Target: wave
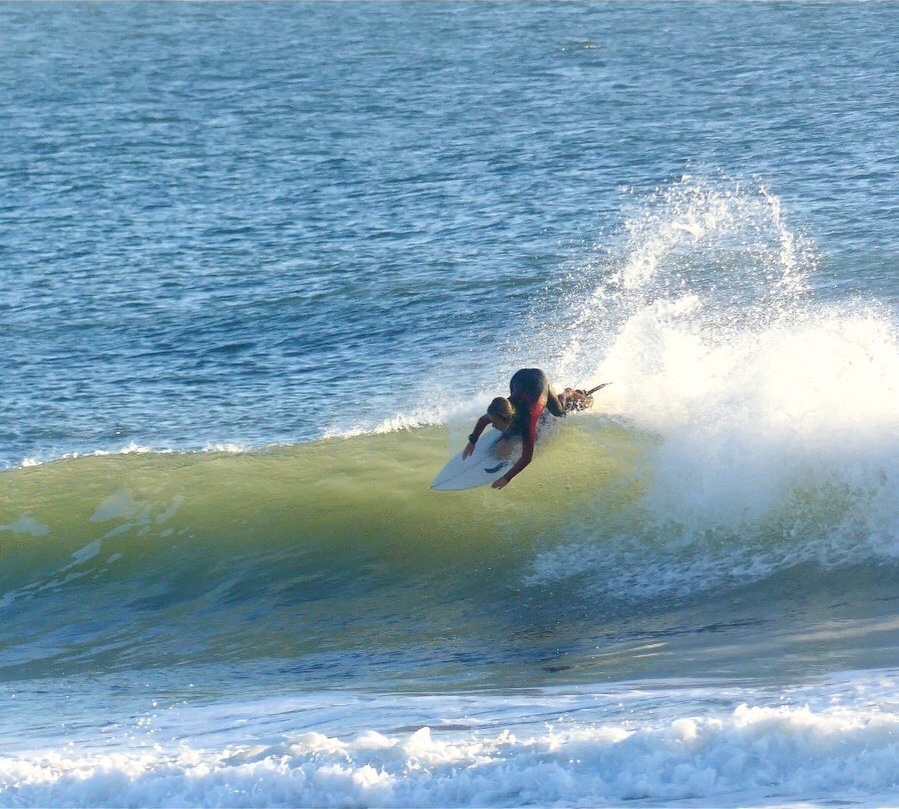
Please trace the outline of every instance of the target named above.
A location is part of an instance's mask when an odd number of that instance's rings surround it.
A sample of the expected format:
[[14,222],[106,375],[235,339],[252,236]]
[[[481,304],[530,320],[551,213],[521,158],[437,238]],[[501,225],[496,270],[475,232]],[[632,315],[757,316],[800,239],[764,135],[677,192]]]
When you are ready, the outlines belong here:
[[[345,429],[339,437],[261,450],[156,453],[133,448],[123,454],[74,457],[2,472],[0,604],[7,618],[2,634],[14,652],[4,661],[7,676],[122,660],[162,665],[189,636],[199,657],[304,655],[353,648],[372,632],[404,648],[436,635],[481,636],[485,612],[499,605],[522,624],[546,607],[560,623],[586,620],[592,628],[651,613],[672,599],[697,599],[713,612],[723,594],[754,586],[762,593],[789,580],[799,599],[815,588],[807,573],[852,570],[860,593],[899,557],[896,505],[899,500],[899,340],[891,311],[875,301],[823,302],[813,293],[814,249],[787,228],[779,202],[768,191],[690,179],[665,190],[635,213],[622,238],[580,269],[579,287],[559,302],[563,316],[536,337],[552,377],[586,385],[614,379],[591,412],[565,420],[540,449],[533,465],[505,489],[442,494],[427,488],[442,463],[464,443],[474,413],[471,402],[439,412],[417,404],[368,428]],[[516,347],[534,361],[535,344]],[[253,628],[238,646],[232,638]],[[509,355],[510,368],[526,359]]]
[[[547,626],[569,625],[578,633],[603,631],[655,613],[672,598],[705,599],[710,613],[724,593],[759,582],[781,588],[783,575],[795,577],[797,601],[809,595],[803,564],[825,569],[876,569],[896,560],[896,456],[888,440],[844,442],[841,453],[771,441],[764,447],[771,466],[745,464],[746,481],[728,458],[716,460],[707,484],[695,465],[700,438],[667,436],[638,428],[618,415],[599,412],[568,418],[543,442],[531,467],[500,494],[489,488],[450,494],[430,491],[430,479],[461,440],[456,428],[432,427],[322,441],[252,453],[145,453],[77,458],[5,472],[0,529],[0,607],[3,611],[4,677],[48,676],[55,672],[167,665],[176,660],[279,659],[335,661],[376,635],[379,656],[426,647],[436,634],[459,652],[451,667],[458,673],[463,648],[491,637],[490,614],[511,637],[540,646]],[[862,592],[872,581],[863,575],[856,586]]]

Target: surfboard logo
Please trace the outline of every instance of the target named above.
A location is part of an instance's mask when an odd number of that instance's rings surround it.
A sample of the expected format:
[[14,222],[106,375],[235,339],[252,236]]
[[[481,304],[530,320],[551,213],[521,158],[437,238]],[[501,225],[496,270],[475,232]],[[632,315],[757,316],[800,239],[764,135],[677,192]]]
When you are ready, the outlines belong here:
[[484,471],[489,474],[493,474],[493,473],[497,472],[503,468],[508,465],[508,461],[504,461],[494,467],[490,468],[485,468]]

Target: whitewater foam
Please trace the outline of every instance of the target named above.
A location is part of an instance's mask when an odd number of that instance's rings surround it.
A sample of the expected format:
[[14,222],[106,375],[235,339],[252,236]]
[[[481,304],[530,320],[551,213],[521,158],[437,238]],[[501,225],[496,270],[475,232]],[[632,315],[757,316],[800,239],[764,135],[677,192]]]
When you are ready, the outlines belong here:
[[[9,785],[0,798],[0,805],[33,806],[85,805],[332,806],[411,806],[606,805],[634,801],[697,805],[818,805],[840,799],[869,807],[891,801],[896,789],[895,759],[899,751],[894,672],[849,676],[814,688],[768,691],[695,685],[558,694],[464,697],[457,700],[435,697],[393,697],[364,698],[343,694],[328,708],[329,695],[209,708],[153,708],[130,728],[111,726],[106,740],[8,752],[0,760],[0,778]],[[183,729],[195,725],[220,728],[206,747],[177,741]],[[357,730],[336,735],[328,728],[352,713]],[[123,751],[110,736],[127,731],[131,742]]]
[[588,379],[616,379],[615,389],[602,402],[648,439],[634,485],[642,492],[629,517],[609,526],[605,513],[574,517],[566,532],[590,539],[551,549],[535,560],[532,582],[594,572],[610,592],[649,595],[661,592],[686,593],[727,582],[752,580],[809,560],[828,566],[899,554],[895,510],[899,481],[899,346],[895,321],[887,306],[871,301],[827,302],[815,298],[813,280],[818,260],[810,241],[790,227],[779,199],[765,187],[719,179],[687,177],[639,202],[621,237],[585,263],[578,275],[578,296],[567,298],[563,348],[556,356],[558,371]]

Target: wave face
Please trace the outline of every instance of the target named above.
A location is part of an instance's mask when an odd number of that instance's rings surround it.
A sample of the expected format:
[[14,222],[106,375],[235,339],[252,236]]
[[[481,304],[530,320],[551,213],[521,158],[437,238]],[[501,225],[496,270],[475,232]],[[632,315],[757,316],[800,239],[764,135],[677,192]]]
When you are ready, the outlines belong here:
[[[889,805],[895,792],[899,636],[895,614],[895,528],[890,521],[891,470],[879,446],[835,464],[830,453],[808,453],[808,477],[774,476],[763,503],[734,517],[729,502],[701,492],[679,511],[659,497],[661,479],[687,497],[698,481],[668,473],[672,459],[691,460],[690,442],[678,457],[660,435],[599,411],[567,419],[542,442],[532,468],[498,496],[490,489],[450,494],[431,492],[426,485],[457,442],[441,426],[338,439],[256,453],[142,453],[69,459],[4,473],[0,700],[6,706],[3,805],[470,806],[617,804],[782,805],[786,799],[824,806],[838,795],[857,795],[861,805]],[[717,481],[718,491],[737,497],[746,485],[738,476]]]
[[[2,540],[3,678],[17,680],[83,672],[151,670],[181,665],[228,664],[282,676],[303,676],[304,687],[391,681],[396,688],[422,688],[437,678],[448,689],[607,678],[746,667],[764,643],[772,647],[755,661],[768,666],[794,633],[810,636],[833,620],[848,621],[844,639],[818,651],[809,639],[805,653],[825,670],[837,654],[867,654],[872,625],[886,614],[896,562],[895,458],[886,435],[871,441],[870,425],[822,444],[776,440],[783,433],[771,429],[741,467],[730,457],[717,456],[710,439],[727,446],[743,437],[744,418],[723,421],[716,436],[687,418],[666,437],[603,412],[574,416],[551,431],[530,469],[499,497],[490,488],[448,495],[429,491],[428,483],[453,446],[438,427],[337,439],[255,453],[139,454],[78,458],[6,472],[0,534]],[[701,666],[686,652],[695,646],[706,650]],[[726,648],[739,637],[741,649]]]

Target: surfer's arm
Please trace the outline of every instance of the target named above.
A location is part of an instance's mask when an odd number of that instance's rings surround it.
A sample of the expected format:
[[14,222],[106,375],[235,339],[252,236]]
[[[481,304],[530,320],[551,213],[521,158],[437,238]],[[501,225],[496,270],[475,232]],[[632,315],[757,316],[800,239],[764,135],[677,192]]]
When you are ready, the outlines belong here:
[[522,453],[520,458],[506,474],[498,479],[492,484],[492,488],[501,489],[505,487],[511,480],[515,476],[528,466],[532,460],[535,442],[534,437],[525,436],[522,441]]
[[[531,462],[537,437],[537,426],[544,407],[540,406],[532,406],[528,414],[528,418],[522,438],[522,453],[520,458],[507,473],[492,484],[494,489],[502,489]],[[553,395],[557,404],[559,400]]]
[[473,452],[478,439],[488,424],[490,424],[490,417],[486,414],[478,419],[472,432],[468,437],[468,443],[463,451],[462,457],[465,459],[470,456]]
[[506,474],[492,484],[492,488],[502,489],[518,474],[529,465],[532,459],[537,436],[537,425],[543,408],[536,407],[531,410],[525,431],[522,437],[522,452],[519,459]]

